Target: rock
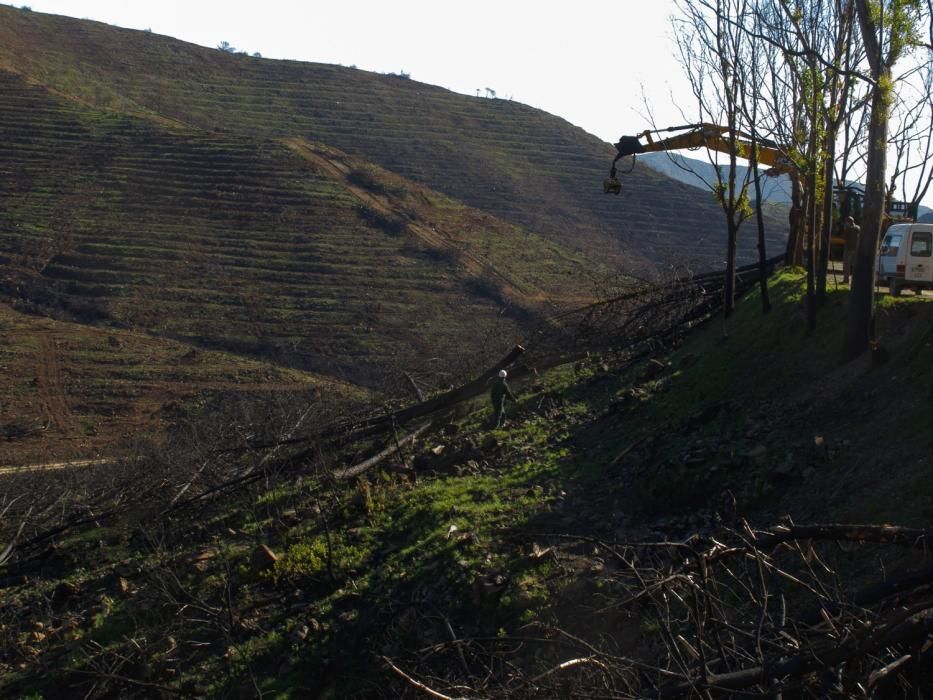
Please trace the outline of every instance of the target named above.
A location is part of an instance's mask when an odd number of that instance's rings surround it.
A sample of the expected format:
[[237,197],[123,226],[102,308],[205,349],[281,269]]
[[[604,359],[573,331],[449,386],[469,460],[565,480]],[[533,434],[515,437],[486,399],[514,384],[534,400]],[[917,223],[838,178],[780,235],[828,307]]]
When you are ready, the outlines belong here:
[[339,621],[346,624],[351,623],[357,620],[359,616],[359,611],[355,610],[350,610],[339,613],[337,617]]
[[278,560],[278,556],[265,544],[260,544],[253,552],[251,556],[251,568],[254,573],[260,573],[272,569],[274,565]]
[[429,451],[436,456],[440,456],[444,451],[446,446],[442,444],[436,446]]

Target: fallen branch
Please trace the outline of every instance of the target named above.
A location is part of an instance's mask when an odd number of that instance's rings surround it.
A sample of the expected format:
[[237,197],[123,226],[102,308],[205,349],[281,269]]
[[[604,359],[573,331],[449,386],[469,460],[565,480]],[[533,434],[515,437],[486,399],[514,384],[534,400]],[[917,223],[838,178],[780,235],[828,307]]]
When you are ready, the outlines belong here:
[[794,524],[774,527],[762,534],[755,536],[755,544],[760,547],[771,546],[793,540],[836,540],[890,544],[896,544],[924,549],[933,546],[933,530],[910,528],[888,525],[838,524],[826,524],[798,525]]
[[399,668],[387,657],[383,656],[382,659],[393,671],[412,686],[438,700],[471,700],[465,696],[455,697],[449,696],[434,690],[407,674]]
[[597,667],[610,676],[610,670],[606,664],[599,660],[591,657],[582,657],[566,661],[532,678],[530,682],[536,683],[542,679],[555,673],[563,671],[576,666],[587,665],[592,665]]
[[872,688],[893,673],[912,660],[913,656],[910,654],[905,654],[896,660],[877,670],[871,673],[868,680],[868,687]]
[[708,674],[705,679],[688,680],[660,687],[658,698],[674,698],[702,689],[725,691],[740,690],[762,684],[769,685],[773,679],[797,678],[818,670],[832,667],[840,663],[862,658],[873,651],[895,644],[920,640],[933,631],[933,619],[914,617],[898,624],[879,628],[860,639],[853,639],[845,644],[835,644],[824,649],[809,648],[801,653],[757,666],[723,674]]

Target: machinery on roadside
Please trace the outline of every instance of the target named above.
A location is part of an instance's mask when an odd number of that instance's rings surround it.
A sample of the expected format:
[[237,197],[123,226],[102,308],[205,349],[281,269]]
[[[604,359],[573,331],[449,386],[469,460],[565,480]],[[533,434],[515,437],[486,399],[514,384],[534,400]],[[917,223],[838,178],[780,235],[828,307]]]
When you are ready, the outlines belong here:
[[[620,159],[632,156],[632,165],[626,172],[632,172],[637,154],[685,149],[692,150],[704,148],[728,154],[734,152],[745,159],[752,149],[752,137],[739,131],[733,140],[728,127],[705,123],[699,123],[654,130],[646,130],[635,136],[622,136],[616,145],[617,154],[612,162],[609,176],[603,183],[604,193],[618,195],[622,188],[617,164]],[[759,138],[756,142],[758,164],[769,167],[763,172],[767,176],[789,174],[792,188],[791,220],[802,211],[803,191],[804,184],[797,168],[787,154],[789,149],[771,140]],[[833,234],[830,240],[830,254],[834,259],[841,258],[841,250],[845,242],[841,230],[841,223],[849,216],[860,222],[864,192],[859,186],[840,186],[834,188],[834,218]],[[884,229],[893,224],[916,221],[916,207],[903,202],[891,201],[886,206]],[[658,134],[673,133],[661,139]]]

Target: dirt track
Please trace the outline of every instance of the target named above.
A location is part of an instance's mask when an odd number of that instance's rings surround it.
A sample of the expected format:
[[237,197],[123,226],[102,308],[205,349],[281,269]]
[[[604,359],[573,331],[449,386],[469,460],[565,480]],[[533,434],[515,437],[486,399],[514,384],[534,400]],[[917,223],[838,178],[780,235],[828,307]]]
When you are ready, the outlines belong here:
[[0,466],[0,476],[11,475],[16,475],[35,472],[61,470],[62,469],[86,467],[110,463],[114,460],[107,459],[89,459],[87,460],[80,460],[66,461],[42,464],[38,464],[15,466]]
[[[412,221],[407,221],[407,229],[427,245],[437,250],[452,251],[469,274],[478,278],[495,278],[504,297],[518,306],[537,308],[543,303],[555,301],[540,293],[531,293],[492,266],[490,262],[463,249],[434,228]],[[387,198],[375,194],[348,181],[350,168],[343,163],[327,157],[312,145],[300,138],[285,138],[283,143],[302,157],[311,162],[331,178],[339,182],[348,192],[374,210],[382,214],[394,216],[406,220],[405,216],[393,208]]]

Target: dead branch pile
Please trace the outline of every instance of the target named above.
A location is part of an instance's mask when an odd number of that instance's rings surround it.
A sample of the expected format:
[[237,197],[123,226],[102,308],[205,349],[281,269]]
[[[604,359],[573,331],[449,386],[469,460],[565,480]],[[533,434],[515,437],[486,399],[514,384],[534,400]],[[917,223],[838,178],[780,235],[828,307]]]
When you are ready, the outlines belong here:
[[[548,329],[541,332],[537,345],[548,345],[552,351],[559,348],[572,355],[609,350],[642,356],[679,342],[692,327],[708,319],[722,308],[726,280],[723,272],[711,272],[697,275],[674,274],[665,284],[631,283],[621,292],[591,305],[561,314],[553,319]],[[758,264],[737,268],[735,287],[737,296],[743,295],[758,284],[761,273]],[[767,261],[766,271],[769,275],[781,263],[781,256]],[[536,344],[529,341],[530,349],[537,350]]]
[[[819,698],[926,697],[933,688],[933,569],[929,548],[933,531],[883,526],[789,524],[762,531],[747,527],[706,538],[694,537],[683,542],[600,543],[608,572],[584,619],[540,621],[492,639],[461,639],[453,635],[404,659],[384,659],[388,672],[402,684],[436,698],[639,698],[724,697]],[[885,574],[880,581],[866,581],[865,563],[880,560],[914,565],[897,573],[872,565],[872,572]]]

